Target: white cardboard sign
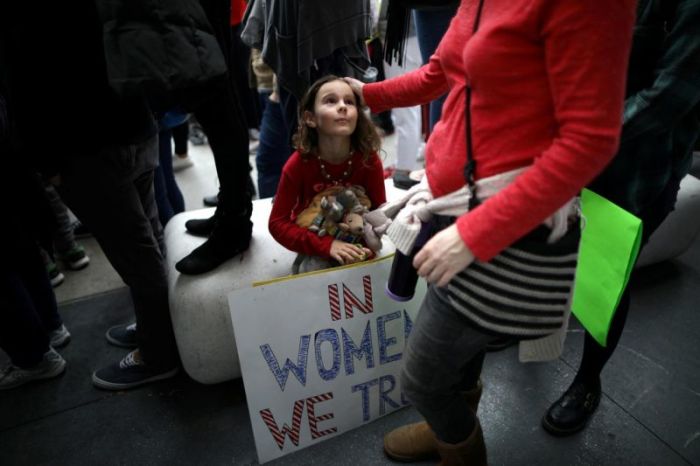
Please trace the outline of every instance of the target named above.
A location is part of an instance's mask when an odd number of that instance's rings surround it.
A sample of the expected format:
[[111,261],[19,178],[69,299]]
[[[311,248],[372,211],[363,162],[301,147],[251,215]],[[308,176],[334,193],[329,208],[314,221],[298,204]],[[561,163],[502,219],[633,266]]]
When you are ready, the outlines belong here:
[[424,281],[419,281],[414,299],[403,303],[390,300],[384,291],[391,266],[391,256],[371,263],[300,276],[232,292],[229,296],[229,303],[242,373],[259,462],[263,463],[356,428],[407,404],[401,394],[399,378],[405,339],[411,329],[426,290]]

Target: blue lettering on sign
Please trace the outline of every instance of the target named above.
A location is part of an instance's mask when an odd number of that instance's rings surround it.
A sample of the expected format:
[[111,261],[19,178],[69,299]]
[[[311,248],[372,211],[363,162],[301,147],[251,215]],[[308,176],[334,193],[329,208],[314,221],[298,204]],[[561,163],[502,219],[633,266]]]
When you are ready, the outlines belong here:
[[[393,375],[386,375],[380,377],[379,388],[380,396],[380,400],[379,409],[380,415],[384,415],[386,412],[386,404],[395,409],[399,409],[400,405],[390,398],[388,394],[393,391],[396,385],[395,379]],[[387,389],[385,386],[385,382],[389,382],[389,386]]]
[[341,329],[343,338],[343,349],[345,364],[345,369],[346,375],[351,375],[355,373],[354,362],[354,358],[361,359],[364,357],[366,362],[366,368],[374,368],[373,349],[371,338],[371,332],[370,321],[368,321],[361,340],[359,349],[350,335],[343,329]]
[[379,345],[380,363],[381,365],[401,359],[403,353],[399,353],[392,355],[388,355],[387,351],[389,347],[396,344],[398,340],[394,337],[388,338],[386,336],[386,323],[401,317],[401,311],[396,311],[394,312],[377,318],[377,328]]
[[362,400],[363,418],[363,422],[366,422],[370,420],[369,405],[369,389],[373,386],[379,384],[379,379],[374,379],[367,382],[359,384],[352,386],[352,394],[360,390],[362,391]]
[[[315,347],[317,367],[319,374],[322,379],[327,381],[335,379],[339,371],[341,362],[340,346],[336,330],[332,329],[324,329],[316,333],[315,338]],[[331,369],[326,369],[323,361],[321,347],[324,342],[328,342],[331,344],[333,357],[333,363]]]
[[262,354],[279,385],[281,390],[284,391],[287,379],[290,371],[294,374],[303,387],[306,383],[306,370],[308,358],[308,353],[311,335],[302,335],[300,338],[299,351],[296,365],[287,358],[284,367],[280,368],[278,361],[269,344],[265,344],[260,346]]
[[413,327],[413,323],[410,317],[406,311],[407,310],[403,310],[404,320],[404,334],[405,338],[404,342],[405,344],[408,340],[408,339]]

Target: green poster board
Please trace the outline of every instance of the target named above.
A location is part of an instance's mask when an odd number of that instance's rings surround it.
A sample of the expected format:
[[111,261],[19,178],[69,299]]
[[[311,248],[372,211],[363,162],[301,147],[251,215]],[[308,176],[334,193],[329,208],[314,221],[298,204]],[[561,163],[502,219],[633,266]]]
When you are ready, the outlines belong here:
[[584,189],[581,196],[583,226],[572,307],[572,312],[586,329],[601,345],[606,346],[609,327],[623,291],[628,281],[640,247],[642,224],[640,219],[590,190]]

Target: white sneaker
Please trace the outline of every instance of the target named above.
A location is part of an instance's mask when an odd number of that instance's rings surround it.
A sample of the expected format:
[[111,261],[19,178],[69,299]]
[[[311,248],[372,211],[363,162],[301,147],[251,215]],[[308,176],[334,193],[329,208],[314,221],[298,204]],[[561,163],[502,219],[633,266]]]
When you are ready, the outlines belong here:
[[259,140],[250,140],[249,145],[249,153],[251,154],[255,154],[259,146],[260,142]]
[[194,165],[192,159],[188,156],[182,157],[178,155],[173,155],[172,162],[174,172],[180,171],[184,169],[188,168]]
[[52,378],[57,376],[64,372],[66,365],[66,361],[51,347],[48,352],[45,353],[41,362],[33,368],[24,369],[11,365],[4,369],[0,373],[0,390],[10,389],[18,387],[32,381]]
[[71,338],[71,335],[63,324],[57,329],[49,332],[50,344],[53,348],[59,348],[68,344]]

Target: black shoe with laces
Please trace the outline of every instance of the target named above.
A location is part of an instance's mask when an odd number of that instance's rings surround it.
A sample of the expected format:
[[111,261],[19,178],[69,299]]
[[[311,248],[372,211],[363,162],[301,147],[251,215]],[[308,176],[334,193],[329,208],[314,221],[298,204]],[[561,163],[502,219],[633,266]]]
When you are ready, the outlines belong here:
[[542,420],[542,425],[545,430],[551,434],[557,436],[567,436],[575,433],[583,429],[591,415],[594,413],[600,401],[601,395],[601,388],[600,381],[598,378],[595,382],[587,383],[575,380],[566,392],[554,403],[550,407]]
[[246,218],[228,225],[223,221],[219,221],[209,237],[204,243],[195,249],[187,256],[175,264],[175,268],[181,273],[189,275],[201,274],[213,270],[226,261],[247,250],[249,246],[252,233],[253,222]]
[[158,368],[150,366],[144,363],[139,354],[138,350],[134,350],[120,361],[95,371],[92,376],[93,383],[96,387],[107,390],[124,390],[134,388],[149,383],[170,378],[176,375],[179,370],[179,366],[175,365],[165,368]]
[[138,346],[137,339],[137,327],[135,322],[130,324],[125,324],[114,326],[108,329],[105,336],[109,343],[116,346],[126,348],[135,348]]

